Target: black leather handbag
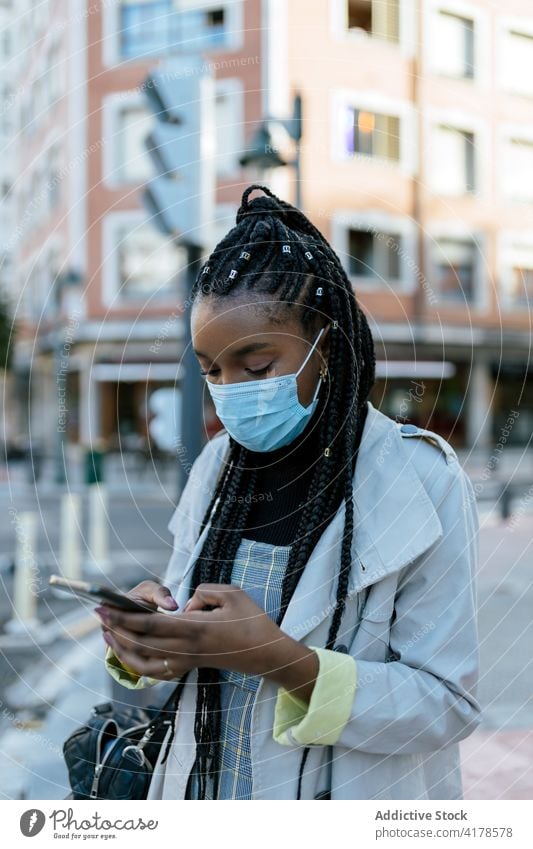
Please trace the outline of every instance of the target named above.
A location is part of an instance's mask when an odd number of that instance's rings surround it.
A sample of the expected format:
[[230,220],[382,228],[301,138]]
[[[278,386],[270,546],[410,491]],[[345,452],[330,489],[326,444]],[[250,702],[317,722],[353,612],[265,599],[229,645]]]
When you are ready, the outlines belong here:
[[79,799],[147,799],[154,768],[164,743],[166,747],[161,763],[166,761],[174,733],[176,715],[188,672],[179,682],[161,708],[150,705],[144,708],[130,706],[118,711],[110,701],[95,706],[87,723],[72,733],[63,743],[63,753],[68,772],[72,794],[66,798]]

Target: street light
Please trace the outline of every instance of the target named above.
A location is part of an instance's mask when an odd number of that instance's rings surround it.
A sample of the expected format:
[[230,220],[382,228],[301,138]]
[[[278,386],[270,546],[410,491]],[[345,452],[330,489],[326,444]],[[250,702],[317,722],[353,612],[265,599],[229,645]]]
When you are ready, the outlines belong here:
[[[284,119],[272,117],[266,118],[259,126],[252,136],[248,150],[239,158],[239,162],[242,167],[254,165],[261,169],[267,169],[285,166],[291,166],[295,168],[296,184],[296,197],[295,204],[300,210],[302,206],[301,173],[300,151],[302,135],[302,100],[301,95],[297,94],[294,99],[292,118]],[[295,143],[295,156],[293,160],[285,161],[278,153],[272,137],[272,125],[282,125]]]

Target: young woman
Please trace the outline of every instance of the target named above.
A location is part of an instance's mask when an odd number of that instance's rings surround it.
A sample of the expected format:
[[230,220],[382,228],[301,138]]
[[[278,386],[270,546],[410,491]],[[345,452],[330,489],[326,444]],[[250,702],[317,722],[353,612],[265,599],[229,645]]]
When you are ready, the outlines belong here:
[[[339,258],[321,234],[300,211],[276,197],[267,187],[253,184],[244,191],[235,226],[218,245],[201,270],[193,290],[192,343],[224,430],[207,443],[196,460],[169,527],[176,541],[163,586],[145,580],[130,593],[168,612],[143,615],[101,607],[108,672],[128,687],[143,687],[187,676],[168,758],[159,760],[148,798],[267,799],[449,799],[462,796],[458,743],[478,726],[480,709],[475,697],[478,667],[474,579],[478,523],[473,490],[450,445],[435,433],[388,419],[367,400],[374,381],[375,359],[370,331]],[[255,188],[266,194],[248,200]]]

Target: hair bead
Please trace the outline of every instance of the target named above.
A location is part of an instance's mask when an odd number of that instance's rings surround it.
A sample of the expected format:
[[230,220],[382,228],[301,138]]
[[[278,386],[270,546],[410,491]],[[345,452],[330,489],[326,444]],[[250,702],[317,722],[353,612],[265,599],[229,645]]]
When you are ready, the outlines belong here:
[[207,265],[206,265],[203,270],[202,273],[204,274],[209,272],[210,267]]
[[282,248],[282,252],[285,253],[290,254],[291,252],[291,246],[289,245],[283,245]]
[[237,270],[233,269],[230,271],[229,278],[230,279],[234,279],[237,275],[238,274]]
[[313,256],[311,252],[310,251],[306,251],[305,253],[305,257],[310,260],[314,259],[313,258]]
[[243,259],[249,260],[251,255],[249,252],[243,251],[242,251],[240,255],[240,258],[245,258]]

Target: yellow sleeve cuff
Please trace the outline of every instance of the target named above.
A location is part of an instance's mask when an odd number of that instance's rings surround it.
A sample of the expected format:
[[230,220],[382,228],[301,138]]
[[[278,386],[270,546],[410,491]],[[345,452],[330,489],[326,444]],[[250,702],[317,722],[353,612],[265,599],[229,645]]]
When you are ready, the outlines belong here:
[[326,649],[309,646],[317,652],[319,660],[319,670],[309,703],[293,695],[283,687],[279,687],[275,708],[273,738],[279,744],[288,746],[301,745],[330,745],[336,742],[350,717],[357,682],[357,667],[355,659],[349,655]]
[[159,679],[151,678],[147,676],[140,676],[131,668],[121,663],[110,647],[108,647],[104,660],[104,664],[107,671],[115,680],[123,686],[129,689],[141,689],[159,683]]

